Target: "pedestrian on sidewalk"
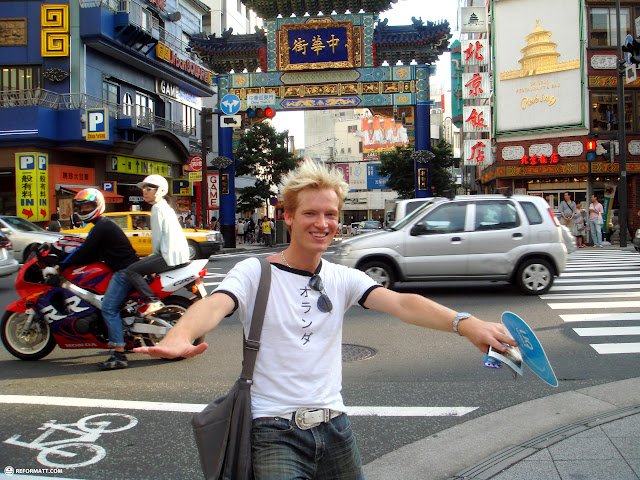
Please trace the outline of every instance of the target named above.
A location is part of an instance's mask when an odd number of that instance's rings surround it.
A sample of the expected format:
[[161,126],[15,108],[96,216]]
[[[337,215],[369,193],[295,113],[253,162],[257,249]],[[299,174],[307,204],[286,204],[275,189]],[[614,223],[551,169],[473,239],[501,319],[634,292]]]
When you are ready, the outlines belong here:
[[584,210],[582,206],[582,202],[579,202],[576,207],[576,212],[573,219],[574,227],[574,235],[576,236],[578,248],[584,248],[585,228],[585,223]]
[[598,248],[602,248],[602,232],[603,216],[604,212],[602,204],[598,201],[597,197],[594,193],[591,197],[592,202],[589,207],[589,229],[593,244],[594,247]]
[[561,223],[566,226],[575,235],[574,231],[574,227],[573,220],[577,210],[575,202],[572,200],[569,192],[564,192],[564,200],[560,203]]
[[[339,214],[349,189],[341,174],[309,160],[283,178],[281,192],[284,208],[284,220],[292,241],[286,249],[267,258],[271,264],[272,280],[251,390],[252,426],[252,463],[255,480],[294,478],[358,480],[363,478],[361,459],[342,397],[342,331],[346,309],[356,304],[392,315],[409,324],[464,336],[484,354],[490,346],[503,353],[507,345],[517,345],[500,324],[485,322],[467,313],[459,313],[417,294],[395,292],[384,288],[362,271],[330,263],[322,258],[336,234]],[[161,358],[192,357],[206,351],[207,344],[192,345],[195,339],[215,328],[222,319],[238,310],[245,333],[249,329],[261,273],[259,259],[249,258],[238,263],[209,297],[194,304],[157,346],[137,348],[133,351]]]
[[269,247],[272,246],[272,223],[268,217],[264,215],[262,226],[262,232],[265,246]]

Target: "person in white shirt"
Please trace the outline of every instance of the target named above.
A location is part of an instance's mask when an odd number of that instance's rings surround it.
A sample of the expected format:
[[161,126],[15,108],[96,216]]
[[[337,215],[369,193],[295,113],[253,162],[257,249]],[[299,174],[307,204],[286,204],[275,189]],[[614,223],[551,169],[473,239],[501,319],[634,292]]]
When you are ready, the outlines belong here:
[[177,268],[189,262],[189,250],[187,241],[176,214],[164,198],[168,192],[168,184],[165,178],[154,173],[137,184],[142,191],[144,201],[152,205],[151,214],[151,226],[152,254],[127,267],[125,274],[130,283],[147,302],[137,310],[144,316],[150,315],[165,307],[163,303],[154,295],[143,275],[154,273],[159,273]]
[[[255,480],[269,480],[291,478],[322,479],[335,478],[355,480],[363,478],[361,460],[342,397],[342,369],[341,346],[344,315],[347,309],[356,304],[392,315],[407,323],[466,336],[477,348],[486,353],[490,346],[504,353],[507,345],[517,345],[500,324],[486,322],[467,314],[461,314],[416,294],[400,293],[383,288],[362,271],[328,262],[321,257],[334,238],[342,205],[349,188],[339,172],[307,160],[284,178],[281,191],[284,207],[284,219],[292,241],[286,249],[267,258],[271,264],[272,280],[251,390],[253,423],[252,432],[252,462]],[[135,352],[162,358],[192,357],[206,351],[207,343],[193,346],[193,341],[216,327],[223,318],[237,310],[247,335],[260,278],[260,264],[257,258],[249,258],[238,263],[210,296],[191,307],[157,346],[135,348]]]

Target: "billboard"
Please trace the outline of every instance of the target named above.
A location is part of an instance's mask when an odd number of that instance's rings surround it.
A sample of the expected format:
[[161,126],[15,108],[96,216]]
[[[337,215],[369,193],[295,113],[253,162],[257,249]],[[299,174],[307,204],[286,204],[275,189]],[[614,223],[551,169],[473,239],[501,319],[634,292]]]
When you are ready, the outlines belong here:
[[561,2],[554,0],[505,0],[494,4],[493,21],[495,66],[496,132],[524,131],[552,127],[582,125],[584,121],[581,74],[581,41],[580,0]]
[[363,153],[374,152],[394,151],[396,147],[409,147],[409,142],[407,130],[400,121],[396,122],[393,118],[378,116],[373,117],[366,117],[362,119],[362,127],[353,134],[363,138]]

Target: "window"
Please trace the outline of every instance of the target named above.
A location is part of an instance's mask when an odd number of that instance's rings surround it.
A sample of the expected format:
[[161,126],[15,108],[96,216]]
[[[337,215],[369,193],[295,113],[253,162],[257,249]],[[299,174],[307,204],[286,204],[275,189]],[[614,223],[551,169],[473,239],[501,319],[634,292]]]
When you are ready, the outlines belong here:
[[132,116],[132,108],[133,102],[131,94],[127,93],[126,92],[123,96],[122,103],[122,110],[124,115],[130,117]]
[[155,103],[153,99],[149,96],[143,93],[136,92],[136,99],[135,103],[136,109],[136,124],[143,126],[151,127],[153,120],[155,109]]
[[497,202],[480,202],[476,204],[476,209],[475,230],[480,231],[504,229],[515,228],[520,224],[517,212],[514,205],[507,201],[501,201]]
[[[617,95],[614,91],[608,92],[604,91],[600,92],[595,91],[591,93],[591,130],[595,132],[599,131],[618,130],[617,109]],[[625,122],[627,131],[633,131],[634,125],[632,93],[625,93]]]
[[347,128],[347,133],[357,133],[358,129],[357,125],[349,125]]
[[[616,8],[596,7],[598,8],[591,8],[589,18],[590,25],[589,44],[590,47],[612,47],[617,45],[616,38]],[[620,8],[620,23],[621,27],[620,40],[623,44],[627,34],[631,34],[629,8]]]
[[347,147],[349,148],[347,149],[349,154],[353,152],[352,151],[351,147]]
[[115,116],[117,110],[119,86],[118,85],[104,80],[103,85],[103,101],[107,102],[107,106],[110,112],[111,116]]
[[543,223],[543,218],[535,205],[531,202],[519,202],[525,212],[530,225],[535,225]]
[[449,233],[461,232],[464,231],[466,210],[467,206],[466,203],[453,203],[443,205],[426,215],[424,219],[419,223],[425,226],[428,234]]
[[189,132],[193,131],[192,135],[195,134],[196,124],[196,120],[198,112],[195,108],[182,104],[182,121],[185,128],[185,131]]
[[35,89],[42,87],[42,70],[41,66],[23,66],[1,67],[0,86],[0,91],[16,90]]

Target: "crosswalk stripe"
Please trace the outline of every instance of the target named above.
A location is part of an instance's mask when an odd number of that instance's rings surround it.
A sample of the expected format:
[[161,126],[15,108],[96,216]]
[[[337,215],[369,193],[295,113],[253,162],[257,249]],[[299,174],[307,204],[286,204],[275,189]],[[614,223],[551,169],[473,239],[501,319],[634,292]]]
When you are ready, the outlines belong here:
[[593,328],[574,328],[574,331],[580,336],[611,336],[634,335],[640,335],[640,327],[597,327]]
[[583,321],[587,322],[618,321],[631,321],[636,320],[640,321],[640,312],[635,312],[631,313],[607,313],[585,314],[564,314],[559,317],[565,322],[579,322]]
[[[569,284],[565,282],[563,285],[555,286],[550,290],[551,292],[566,291],[587,291],[594,290],[592,291],[613,290],[622,290],[626,291],[640,288],[640,284],[628,284],[622,283],[598,285]],[[640,293],[636,292],[630,292],[628,296],[638,296]],[[540,297],[547,299],[550,299],[550,295],[546,294]],[[611,293],[606,293],[605,296],[611,296]],[[598,294],[589,294],[593,299],[593,296]],[[583,298],[582,296],[574,298]]]
[[549,306],[553,309],[587,309],[585,310],[594,309],[621,308],[636,308],[640,307],[640,301],[616,301],[614,302],[583,302],[561,303],[550,303]]
[[[586,313],[563,313],[559,316],[565,323],[587,322],[601,326],[572,328],[576,335],[584,337],[640,336],[640,312],[618,312],[594,313],[599,310],[628,309],[636,309],[640,307],[640,302],[632,299],[640,297],[640,283],[634,282],[640,274],[640,254],[630,251],[590,250],[571,253],[565,270],[555,282],[548,294],[540,296],[552,310],[578,311]],[[622,343],[589,343],[598,354],[619,354],[640,353],[640,342]],[[630,326],[616,326],[612,322],[637,322]],[[593,301],[600,299],[604,301]]]
[[598,353],[603,354],[613,354],[636,353],[640,353],[640,343],[606,343],[602,344],[590,344]]
[[[616,270],[614,271],[598,271],[598,276],[640,276],[640,270]],[[562,279],[566,277],[584,277],[585,273],[582,271],[571,271],[567,272],[566,270],[560,275],[559,279]]]

